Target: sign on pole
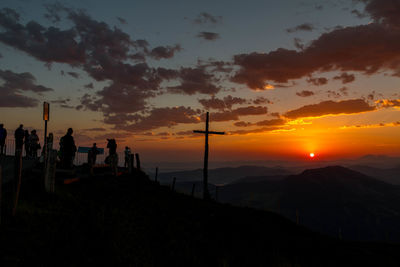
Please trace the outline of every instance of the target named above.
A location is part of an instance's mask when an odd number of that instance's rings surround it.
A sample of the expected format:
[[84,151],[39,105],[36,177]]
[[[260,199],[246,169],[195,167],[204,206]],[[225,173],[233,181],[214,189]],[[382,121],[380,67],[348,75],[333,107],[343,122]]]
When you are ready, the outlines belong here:
[[44,102],[43,105],[43,119],[44,121],[48,121],[49,119],[50,108],[50,104],[48,102]]

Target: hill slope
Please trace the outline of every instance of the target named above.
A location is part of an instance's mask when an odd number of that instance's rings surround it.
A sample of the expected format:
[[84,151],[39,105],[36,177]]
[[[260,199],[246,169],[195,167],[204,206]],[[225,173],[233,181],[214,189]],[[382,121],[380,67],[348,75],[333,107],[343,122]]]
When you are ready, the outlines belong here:
[[23,186],[22,200],[14,223],[3,226],[0,231],[0,259],[3,266],[74,266],[78,265],[171,266],[374,266],[400,266],[397,260],[400,249],[398,245],[344,242],[321,236],[305,229],[276,214],[247,208],[239,208],[212,202],[207,202],[176,193],[150,182],[143,176],[130,177],[126,175],[117,178],[111,177],[98,177],[67,186],[58,186],[56,194],[51,196],[41,192],[40,186],[33,180]]
[[245,183],[228,185],[220,189],[220,201],[276,211],[295,221],[299,218],[300,223],[316,231],[336,236],[340,234],[345,238],[355,240],[391,240],[400,241],[400,231],[398,227],[400,223],[400,187],[383,182],[343,167],[336,166],[330,167],[308,170],[298,175],[292,175],[281,181],[273,182],[266,181],[255,183]]

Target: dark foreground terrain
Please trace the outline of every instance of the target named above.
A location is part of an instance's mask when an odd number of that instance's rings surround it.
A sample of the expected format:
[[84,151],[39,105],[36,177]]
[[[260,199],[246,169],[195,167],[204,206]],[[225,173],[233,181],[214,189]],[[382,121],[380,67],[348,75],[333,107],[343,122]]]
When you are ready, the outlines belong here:
[[240,208],[196,199],[182,194],[174,193],[167,187],[163,187],[149,181],[144,174],[138,174],[134,177],[126,175],[115,178],[106,176],[83,180],[73,184],[57,186],[55,195],[44,194],[38,179],[31,179],[23,184],[17,215],[14,219],[10,218],[0,227],[0,266],[190,266],[400,266],[400,245],[395,244],[346,242],[319,235],[295,224],[277,214],[248,208]]

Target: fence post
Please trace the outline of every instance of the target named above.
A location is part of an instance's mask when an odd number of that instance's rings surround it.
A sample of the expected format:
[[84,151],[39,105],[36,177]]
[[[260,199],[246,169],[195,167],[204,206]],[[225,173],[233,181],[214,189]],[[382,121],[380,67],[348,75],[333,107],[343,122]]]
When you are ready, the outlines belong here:
[[137,153],[135,154],[136,158],[136,166],[139,171],[141,168],[139,154]]
[[18,203],[21,185],[22,179],[22,149],[18,149],[15,151],[16,169],[16,173],[18,177],[18,181],[15,199],[12,215],[15,216]]
[[155,182],[157,182],[158,174],[158,167],[156,167],[155,180]]
[[173,177],[172,187],[172,191],[174,191],[175,187],[176,179],[176,177]]
[[195,185],[197,184],[193,183],[192,189],[191,196],[194,197],[195,189]]

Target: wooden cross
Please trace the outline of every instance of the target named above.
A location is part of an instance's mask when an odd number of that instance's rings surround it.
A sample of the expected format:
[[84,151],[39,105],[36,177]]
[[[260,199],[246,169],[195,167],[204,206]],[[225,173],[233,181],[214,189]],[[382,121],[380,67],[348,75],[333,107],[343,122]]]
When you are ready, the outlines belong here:
[[208,154],[209,150],[208,139],[208,135],[211,134],[223,135],[226,133],[222,132],[209,131],[209,112],[207,112],[206,115],[206,129],[205,131],[197,130],[192,131],[195,133],[200,133],[205,134],[205,150],[204,159],[203,178],[203,199],[209,199],[210,197],[208,189]]

